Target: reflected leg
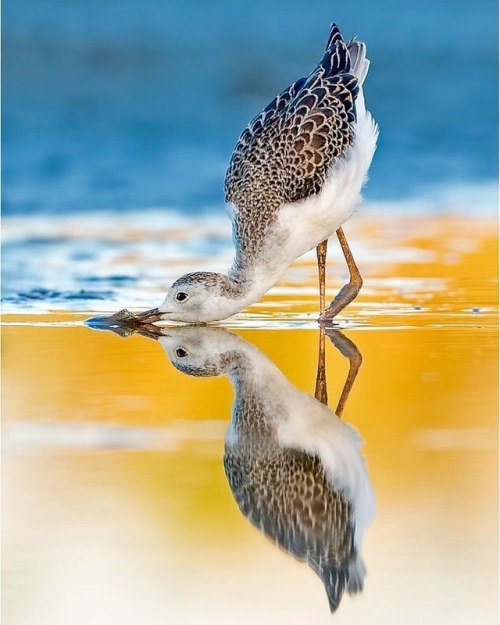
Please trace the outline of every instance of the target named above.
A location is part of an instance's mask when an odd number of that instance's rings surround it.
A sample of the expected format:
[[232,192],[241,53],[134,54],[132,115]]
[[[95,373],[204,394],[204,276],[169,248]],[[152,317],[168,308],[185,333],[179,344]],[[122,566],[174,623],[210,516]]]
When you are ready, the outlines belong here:
[[349,359],[349,371],[335,412],[339,418],[341,417],[350,393],[362,362],[362,356],[355,344],[338,330],[327,330],[326,332],[332,343],[343,355]]
[[325,287],[326,265],[327,247],[328,241],[327,239],[322,242],[316,247],[318,267],[319,283],[320,305],[320,313],[323,313],[325,309]]
[[349,283],[344,286],[336,296],[327,309],[322,312],[318,320],[321,324],[333,318],[351,302],[355,299],[361,288],[363,281],[346,240],[342,228],[339,228],[336,232],[338,238],[348,266],[350,276]]
[[318,354],[318,364],[315,389],[314,395],[317,400],[325,405],[328,403],[327,386],[326,378],[325,357],[325,332],[324,328],[320,328]]

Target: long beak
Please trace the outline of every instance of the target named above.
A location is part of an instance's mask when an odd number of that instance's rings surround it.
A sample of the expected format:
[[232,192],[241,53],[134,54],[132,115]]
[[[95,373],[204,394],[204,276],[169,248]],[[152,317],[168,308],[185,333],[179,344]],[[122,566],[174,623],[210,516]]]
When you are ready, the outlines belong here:
[[160,312],[158,308],[154,308],[140,313],[136,313],[134,316],[134,321],[138,321],[139,323],[143,323],[147,324],[155,322],[160,320],[165,317],[165,313]]

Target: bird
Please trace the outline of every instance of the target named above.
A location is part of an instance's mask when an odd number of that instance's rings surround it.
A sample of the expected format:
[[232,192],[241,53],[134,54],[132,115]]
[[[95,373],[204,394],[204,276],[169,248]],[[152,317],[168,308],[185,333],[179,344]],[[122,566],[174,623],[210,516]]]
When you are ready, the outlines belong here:
[[[280,278],[291,262],[316,247],[319,275],[320,323],[328,323],[356,297],[362,285],[362,279],[341,226],[356,209],[376,147],[379,131],[378,126],[365,106],[363,86],[369,67],[365,43],[352,39],[346,43],[337,25],[332,24],[324,53],[320,61],[309,74],[298,79],[276,96],[250,123],[242,132],[233,151],[225,178],[225,197],[230,215],[235,252],[234,261],[227,274],[199,271],[183,275],[172,283],[161,306],[133,315],[136,321],[144,323],[167,320],[197,324],[226,319],[259,300]],[[336,233],[349,270],[349,280],[329,305],[325,307],[325,269],[328,238]]]
[[[253,525],[277,545],[302,562],[306,562],[324,584],[331,612],[337,611],[345,591],[352,595],[362,591],[366,570],[361,554],[364,532],[375,515],[375,497],[364,458],[361,452],[361,438],[355,430],[324,404],[292,385],[275,364],[253,345],[222,327],[186,325],[159,328],[155,331],[151,325],[146,335],[156,339],[162,345],[174,367],[185,374],[198,377],[228,375],[235,391],[230,424],[225,437],[223,464],[230,490],[241,512]],[[330,330],[335,333],[331,340],[337,348],[355,361],[360,354],[350,340],[336,330]]]

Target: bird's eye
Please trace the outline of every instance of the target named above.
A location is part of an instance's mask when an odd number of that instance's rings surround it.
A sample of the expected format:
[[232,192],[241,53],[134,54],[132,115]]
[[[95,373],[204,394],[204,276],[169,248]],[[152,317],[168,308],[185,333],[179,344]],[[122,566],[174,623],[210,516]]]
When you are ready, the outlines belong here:
[[188,297],[189,297],[187,293],[180,291],[178,291],[175,297],[177,301],[182,302],[188,299]]
[[188,352],[183,348],[177,348],[175,351],[176,356],[179,358],[183,358],[187,356],[188,356]]

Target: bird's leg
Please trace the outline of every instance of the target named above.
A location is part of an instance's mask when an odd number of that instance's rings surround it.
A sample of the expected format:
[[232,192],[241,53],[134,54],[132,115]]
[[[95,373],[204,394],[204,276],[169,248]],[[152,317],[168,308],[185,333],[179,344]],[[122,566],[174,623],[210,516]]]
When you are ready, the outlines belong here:
[[327,330],[328,336],[333,344],[343,355],[349,359],[349,370],[335,413],[340,419],[345,406],[362,362],[362,356],[355,344],[338,330]]
[[327,239],[322,242],[316,246],[319,280],[320,308],[320,313],[323,313],[325,309],[325,285],[326,265],[327,247],[328,241]]
[[318,320],[320,323],[328,321],[333,318],[351,302],[355,299],[361,288],[363,281],[350,250],[344,234],[341,227],[336,232],[338,238],[349,270],[350,276],[349,282],[344,286],[336,296],[327,309],[322,312]]
[[320,328],[318,354],[318,363],[316,380],[315,391],[314,395],[317,400],[325,405],[328,403],[327,388],[326,376],[325,359],[325,332],[324,328]]

